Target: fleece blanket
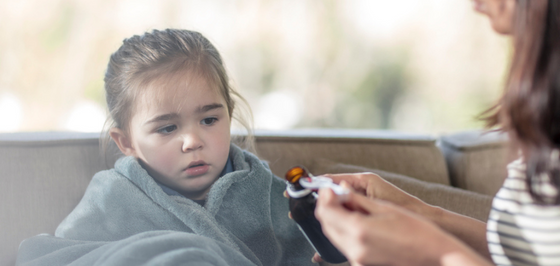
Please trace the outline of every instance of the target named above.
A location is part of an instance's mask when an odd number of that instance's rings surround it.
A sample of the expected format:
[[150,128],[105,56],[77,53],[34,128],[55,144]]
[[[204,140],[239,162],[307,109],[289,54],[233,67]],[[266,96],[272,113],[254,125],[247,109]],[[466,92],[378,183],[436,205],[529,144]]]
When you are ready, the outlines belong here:
[[18,252],[17,265],[306,265],[310,265],[314,251],[293,221],[288,218],[288,202],[282,195],[286,184],[271,173],[267,165],[255,156],[232,145],[230,151],[234,171],[226,174],[217,180],[211,188],[204,206],[182,196],[170,196],[155,182],[133,157],[123,157],[116,162],[114,169],[99,172],[92,179],[80,203],[58,227],[54,236],[40,235],[23,241]]

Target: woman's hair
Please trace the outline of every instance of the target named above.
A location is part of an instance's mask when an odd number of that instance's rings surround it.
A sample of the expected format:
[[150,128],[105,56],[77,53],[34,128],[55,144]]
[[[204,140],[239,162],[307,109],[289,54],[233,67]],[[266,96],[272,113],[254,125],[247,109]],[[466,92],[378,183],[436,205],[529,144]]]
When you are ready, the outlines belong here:
[[553,198],[549,198],[538,189],[544,184],[550,184],[560,190],[560,164],[557,151],[560,147],[560,1],[554,0],[517,0],[514,25],[514,53],[505,92],[496,105],[485,112],[485,119],[489,127],[497,126],[510,135],[513,145],[522,151],[526,163],[527,185],[529,192],[536,201],[542,204],[560,204],[560,194]]
[[[246,149],[252,149],[252,119],[247,120],[235,110],[239,109],[236,104],[240,101],[244,104],[245,115],[252,116],[249,107],[245,99],[232,88],[221,57],[218,51],[202,34],[193,31],[173,29],[153,30],[140,36],[136,35],[124,40],[121,46],[110,58],[104,79],[107,104],[110,116],[107,121],[105,129],[116,127],[129,134],[129,126],[141,92],[158,80],[170,81],[173,75],[182,75],[186,70],[189,74],[204,78],[205,82],[217,88],[225,100],[230,117],[238,121],[247,131],[244,144]],[[106,135],[102,144],[103,150],[107,151],[107,144],[111,141],[106,129]]]

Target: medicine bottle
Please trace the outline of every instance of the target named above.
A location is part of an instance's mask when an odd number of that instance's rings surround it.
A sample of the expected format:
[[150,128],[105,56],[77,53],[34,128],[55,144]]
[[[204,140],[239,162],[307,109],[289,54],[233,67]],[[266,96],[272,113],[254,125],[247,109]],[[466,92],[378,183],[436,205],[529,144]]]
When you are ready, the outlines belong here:
[[285,177],[288,182],[287,191],[290,197],[289,202],[289,207],[292,218],[298,225],[300,229],[314,248],[324,261],[331,263],[341,263],[347,261],[345,257],[328,239],[323,233],[320,222],[316,218],[314,214],[316,205],[317,195],[316,191],[304,188],[299,181],[303,178],[309,178],[310,175],[306,169],[300,166],[296,166],[287,171]]

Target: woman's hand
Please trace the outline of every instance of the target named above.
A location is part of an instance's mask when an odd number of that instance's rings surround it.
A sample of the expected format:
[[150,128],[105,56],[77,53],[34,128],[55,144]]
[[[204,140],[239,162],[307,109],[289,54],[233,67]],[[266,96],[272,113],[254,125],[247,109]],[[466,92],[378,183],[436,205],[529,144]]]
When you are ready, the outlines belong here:
[[357,173],[355,174],[325,174],[324,176],[332,179],[334,183],[340,184],[344,183],[344,186],[348,186],[358,193],[372,199],[379,199],[393,203],[415,213],[430,219],[434,216],[435,209],[431,206],[395,186],[376,174],[370,173]]
[[[447,261],[458,262],[452,258],[459,257],[469,263],[464,265],[487,265],[484,261],[459,241],[429,221],[413,213],[385,201],[373,199],[351,192],[343,203],[338,196],[329,189],[321,189],[315,214],[321,223],[324,232],[338,249],[346,255],[352,265],[441,265]],[[374,194],[375,189],[371,188]]]
[[[365,199],[389,202],[430,221],[433,224],[438,226],[442,230],[453,235],[471,247],[484,257],[490,259],[490,255],[488,249],[486,239],[486,224],[466,216],[460,215],[426,203],[396,187],[379,176],[372,173],[360,173],[358,174],[327,174],[322,176],[331,178],[334,182],[343,186],[348,187],[356,191],[356,193],[351,193],[352,197],[360,196]],[[345,222],[345,216],[338,216],[339,222]],[[317,254],[313,257],[317,261],[321,261]]]
[[[370,199],[380,199],[391,202],[420,215],[425,216],[430,219],[436,219],[434,213],[434,208],[415,197],[409,194],[383,179],[382,177],[372,173],[353,173],[351,174],[327,174],[321,175],[332,179],[334,183],[341,185],[362,195]],[[313,261],[319,262],[323,259],[316,253],[313,257]],[[289,199],[289,196],[285,190],[284,192],[284,196]],[[291,220],[291,213],[288,213]]]

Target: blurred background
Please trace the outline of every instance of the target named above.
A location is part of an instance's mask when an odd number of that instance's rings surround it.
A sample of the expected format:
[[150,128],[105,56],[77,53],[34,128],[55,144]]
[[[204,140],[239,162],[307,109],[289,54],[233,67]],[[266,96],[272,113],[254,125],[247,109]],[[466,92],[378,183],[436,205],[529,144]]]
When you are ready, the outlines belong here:
[[154,29],[179,28],[201,31],[220,50],[234,85],[249,102],[253,111],[256,129],[320,128],[355,128],[388,129],[417,133],[440,134],[484,126],[475,116],[495,102],[501,92],[511,50],[509,40],[493,32],[487,19],[473,11],[469,0],[348,0],[344,1],[328,0],[197,0],[21,0],[0,2],[0,126],[0,132],[31,131],[100,131],[106,119],[106,106],[104,98],[103,77],[110,54],[117,50],[124,38]]

